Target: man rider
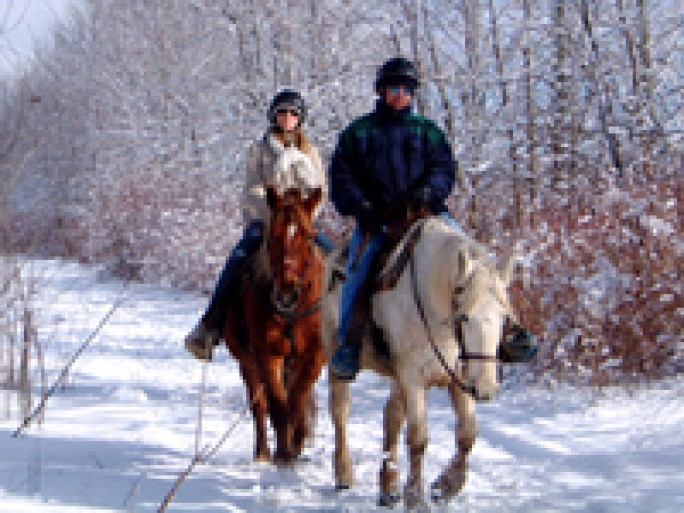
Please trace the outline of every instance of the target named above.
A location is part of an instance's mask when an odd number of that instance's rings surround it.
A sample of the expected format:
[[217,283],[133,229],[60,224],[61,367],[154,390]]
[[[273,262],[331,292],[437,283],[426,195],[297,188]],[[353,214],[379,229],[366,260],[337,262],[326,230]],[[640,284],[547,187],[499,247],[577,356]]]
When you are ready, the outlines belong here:
[[[332,371],[339,379],[354,379],[359,369],[360,345],[364,323],[363,314],[355,306],[358,301],[367,300],[358,297],[386,234],[386,224],[407,207],[432,214],[442,214],[460,230],[458,223],[449,216],[444,202],[451,193],[455,180],[456,166],[451,147],[445,134],[433,121],[412,112],[412,104],[419,81],[418,71],[412,62],[402,57],[395,57],[385,62],[377,71],[375,90],[379,97],[373,111],[355,120],[340,134],[329,169],[330,197],[340,214],[353,216],[358,224],[352,237],[346,280],[342,293],[338,336],[339,346],[330,363]],[[370,239],[364,248],[361,255],[357,255],[359,246],[364,239]]]

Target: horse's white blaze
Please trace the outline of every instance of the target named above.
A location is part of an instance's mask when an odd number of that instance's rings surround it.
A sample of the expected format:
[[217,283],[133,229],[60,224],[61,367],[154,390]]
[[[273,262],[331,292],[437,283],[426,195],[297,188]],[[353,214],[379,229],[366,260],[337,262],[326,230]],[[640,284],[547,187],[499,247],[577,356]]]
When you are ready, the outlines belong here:
[[287,235],[289,239],[293,239],[295,236],[297,232],[297,226],[294,224],[289,224],[287,228]]

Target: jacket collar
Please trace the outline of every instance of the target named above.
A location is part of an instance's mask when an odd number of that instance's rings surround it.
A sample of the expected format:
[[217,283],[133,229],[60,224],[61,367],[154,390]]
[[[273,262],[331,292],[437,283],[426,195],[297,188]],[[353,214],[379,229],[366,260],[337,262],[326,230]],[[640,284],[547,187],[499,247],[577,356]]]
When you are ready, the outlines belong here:
[[386,103],[382,98],[377,100],[375,110],[376,115],[382,120],[386,122],[392,122],[403,121],[411,114],[412,108],[410,105],[401,110],[397,111]]
[[[281,140],[276,134],[274,130],[270,130],[265,133],[264,138],[265,143],[270,149],[274,154],[280,154],[285,151],[286,147]],[[291,145],[296,148],[295,144]]]

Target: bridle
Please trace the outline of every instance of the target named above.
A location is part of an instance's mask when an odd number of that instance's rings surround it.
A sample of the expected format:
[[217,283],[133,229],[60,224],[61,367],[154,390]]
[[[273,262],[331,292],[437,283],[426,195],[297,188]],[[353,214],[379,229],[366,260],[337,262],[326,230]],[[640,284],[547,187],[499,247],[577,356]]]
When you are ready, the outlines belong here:
[[[321,309],[322,297],[308,305],[301,305],[305,296],[302,292],[307,283],[305,278],[309,269],[314,266],[315,248],[311,247],[303,264],[293,291],[286,295],[280,292],[277,284],[276,273],[279,269],[271,265],[269,248],[272,244],[272,234],[269,229],[265,242],[265,249],[269,258],[269,270],[267,280],[270,285],[270,293],[266,294],[260,287],[254,284],[258,296],[272,309],[273,313],[285,321],[285,336],[290,339],[293,349],[296,345],[294,338],[294,326],[297,321],[312,315]],[[315,244],[313,234],[306,234],[306,243],[311,246]],[[283,301],[284,296],[288,298],[287,302]]]
[[[474,352],[468,352],[465,343],[465,338],[463,332],[463,324],[469,321],[468,315],[465,313],[457,313],[454,320],[456,339],[459,346],[459,360],[466,361],[472,360],[491,361],[497,361],[498,359],[497,355]],[[464,286],[458,286],[454,292],[457,297],[464,292],[465,288]],[[459,312],[462,308],[457,301],[454,301],[454,305],[456,312]]]
[[[453,384],[457,386],[464,392],[476,399],[476,392],[475,387],[466,385],[454,369],[452,369],[437,346],[432,333],[418,289],[418,281],[415,260],[413,254],[410,259],[410,265],[411,281],[413,296],[419,314],[432,349],[436,357],[449,376]],[[454,328],[457,343],[459,347],[459,361],[466,364],[469,360],[492,361],[498,361],[497,354],[472,353],[466,350],[465,339],[463,331],[463,324],[469,321],[466,313],[462,312],[456,315]],[[463,292],[465,288],[461,286],[455,290],[455,294],[457,295]]]

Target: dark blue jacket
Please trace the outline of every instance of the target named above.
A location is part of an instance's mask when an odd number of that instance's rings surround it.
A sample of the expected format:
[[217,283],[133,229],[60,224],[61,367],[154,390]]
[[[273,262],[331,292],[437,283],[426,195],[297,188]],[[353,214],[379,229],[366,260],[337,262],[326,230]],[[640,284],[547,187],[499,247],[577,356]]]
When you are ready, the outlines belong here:
[[444,133],[435,123],[424,117],[412,113],[410,107],[398,112],[380,100],[374,111],[352,122],[340,135],[329,169],[330,197],[339,214],[359,217],[363,208],[364,200],[379,215],[399,202],[404,201],[416,190],[429,185],[431,192],[431,205],[434,211],[444,210],[444,202],[451,192],[455,181],[456,166],[450,145]]

